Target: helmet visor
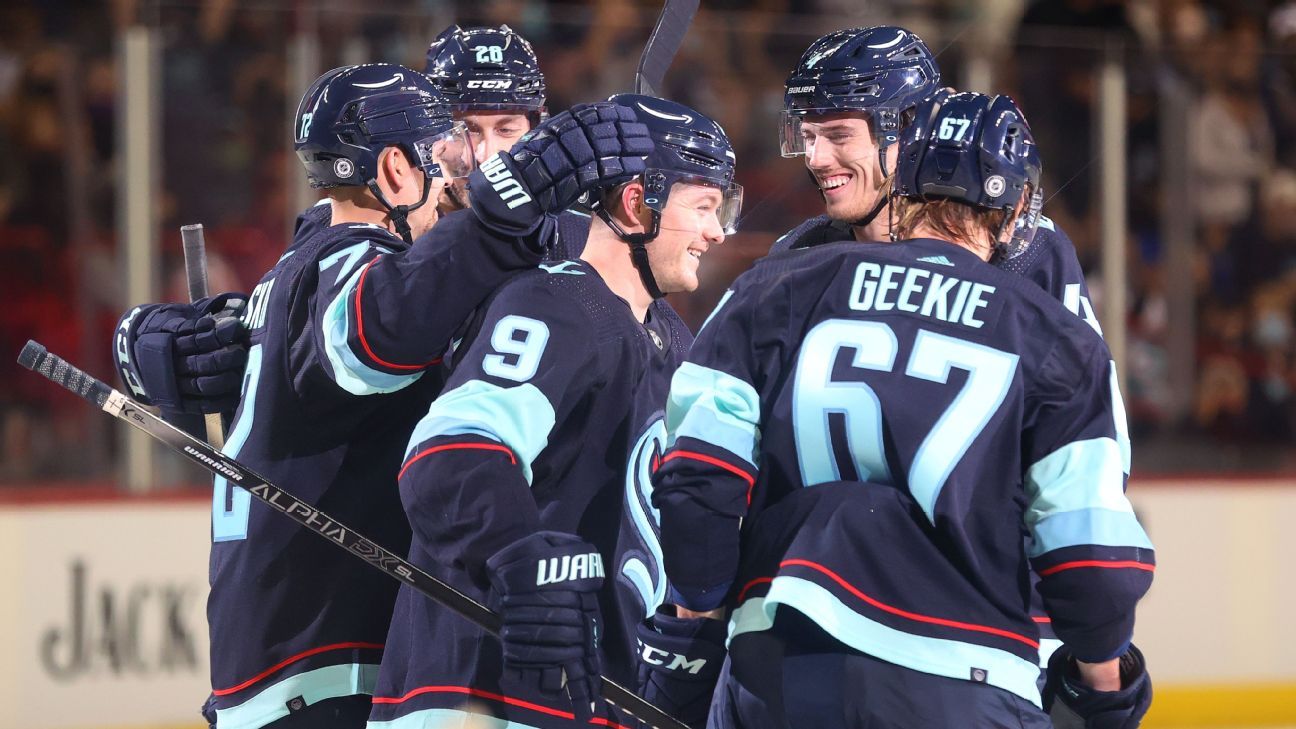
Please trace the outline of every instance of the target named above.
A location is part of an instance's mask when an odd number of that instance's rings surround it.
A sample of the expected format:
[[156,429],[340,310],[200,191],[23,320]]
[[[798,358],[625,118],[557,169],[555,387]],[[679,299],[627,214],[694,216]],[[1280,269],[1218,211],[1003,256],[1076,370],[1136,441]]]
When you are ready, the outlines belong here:
[[1004,259],[1011,259],[1025,252],[1032,244],[1037,233],[1041,217],[1044,198],[1041,189],[1037,189],[1032,192],[1026,206],[1015,222],[1012,235],[1004,252]]
[[805,155],[814,135],[803,125],[817,123],[823,115],[839,117],[846,115],[861,117],[867,121],[870,133],[881,147],[886,147],[898,141],[900,132],[913,120],[913,112],[902,113],[894,108],[883,106],[855,109],[834,108],[785,110],[781,113],[780,134],[780,155],[787,158]]
[[[678,204],[687,206],[697,217],[697,227],[688,230],[703,230],[709,226],[713,217],[725,235],[736,233],[742,207],[743,189],[740,184],[706,176],[674,173],[667,178],[672,184],[677,183],[713,188],[719,192],[719,199],[709,196],[685,203],[681,196],[677,196]],[[656,195],[649,191],[655,188],[646,180],[645,185],[645,204],[659,212],[664,212],[670,200],[670,188],[666,188]],[[644,178],[649,179],[659,170],[647,170]],[[666,229],[678,229],[672,226],[662,225]]]
[[466,177],[474,168],[475,164],[472,145],[465,124],[457,121],[447,131],[418,140],[412,144],[424,173],[431,177],[443,177],[449,180]]

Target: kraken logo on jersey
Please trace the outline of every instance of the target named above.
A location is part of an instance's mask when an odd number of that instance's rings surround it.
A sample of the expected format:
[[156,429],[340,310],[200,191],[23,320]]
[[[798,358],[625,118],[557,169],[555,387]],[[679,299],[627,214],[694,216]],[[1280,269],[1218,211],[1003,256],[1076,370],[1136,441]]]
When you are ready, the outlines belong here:
[[660,541],[660,514],[651,504],[651,479],[655,464],[665,447],[667,432],[662,415],[658,413],[640,436],[630,454],[625,481],[625,513],[631,528],[627,533],[637,537],[631,547],[621,552],[618,582],[631,588],[642,602],[644,617],[649,618],[658,606],[664,602],[667,585]]

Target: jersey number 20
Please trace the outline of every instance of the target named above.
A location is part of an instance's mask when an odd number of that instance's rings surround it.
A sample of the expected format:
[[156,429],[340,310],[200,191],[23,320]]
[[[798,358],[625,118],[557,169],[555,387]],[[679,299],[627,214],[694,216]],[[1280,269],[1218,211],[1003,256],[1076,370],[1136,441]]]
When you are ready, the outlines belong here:
[[[879,483],[895,483],[886,459],[883,438],[883,410],[876,392],[863,380],[833,381],[832,372],[841,348],[853,349],[852,368],[892,373],[900,346],[893,328],[881,322],[831,319],[816,325],[804,339],[795,374],[793,404],[794,432],[803,483],[808,486],[842,479],[829,425],[832,414],[844,419],[846,449],[858,479]],[[915,455],[906,479],[911,493],[930,518],[944,482],[1005,399],[1017,369],[1017,355],[926,330],[918,330],[905,371],[906,376],[946,384],[954,367],[968,372],[965,384],[929,431]]]

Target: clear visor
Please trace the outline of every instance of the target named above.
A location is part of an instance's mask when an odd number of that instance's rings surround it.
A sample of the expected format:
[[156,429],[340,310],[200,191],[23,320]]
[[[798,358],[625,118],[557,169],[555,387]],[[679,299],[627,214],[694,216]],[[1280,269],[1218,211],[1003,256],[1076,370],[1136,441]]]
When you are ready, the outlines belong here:
[[1038,230],[1044,201],[1044,197],[1041,189],[1036,189],[1032,193],[1026,206],[1021,215],[1017,219],[1004,256],[1005,259],[1010,259],[1022,254],[1031,246]]
[[[909,114],[900,115],[895,109],[887,107],[879,107],[867,109],[852,110],[834,109],[810,109],[791,111],[785,109],[781,114],[780,133],[780,155],[788,158],[806,155],[809,143],[816,137],[804,127],[808,116],[818,119],[824,116],[857,115],[868,123],[869,133],[874,137],[879,147],[885,147],[897,141],[903,124],[912,121]],[[813,120],[808,121],[813,124],[821,122]]]
[[[668,205],[678,207],[696,216],[696,225],[688,228],[681,225],[668,225],[664,217],[661,227],[667,230],[683,230],[687,232],[704,232],[716,224],[726,236],[736,232],[742,207],[743,189],[739,183],[726,182],[703,176],[677,176],[670,192],[664,195],[654,195],[647,192],[649,188],[645,183],[645,205],[664,214]],[[718,197],[713,194],[696,195],[680,189],[676,185],[689,185],[710,188],[719,193]]]
[[413,145],[423,171],[430,177],[442,177],[448,180],[466,178],[475,166],[472,144],[465,123],[457,121],[448,131],[418,140]]

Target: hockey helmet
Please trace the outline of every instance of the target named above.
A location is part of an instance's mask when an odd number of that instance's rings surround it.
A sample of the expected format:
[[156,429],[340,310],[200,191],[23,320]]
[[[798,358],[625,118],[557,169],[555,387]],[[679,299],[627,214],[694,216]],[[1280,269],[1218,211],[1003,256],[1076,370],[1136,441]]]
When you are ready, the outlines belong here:
[[957,94],[941,93],[919,108],[916,120],[905,133],[900,146],[894,195],[904,197],[926,199],[950,199],[983,209],[1015,210],[1024,193],[1029,193],[1027,205],[1020,216],[1010,243],[998,255],[1010,258],[1024,250],[1032,241],[1038,225],[1043,196],[1039,185],[1042,166],[1037,146],[1023,113],[1011,97],[966,92]]

